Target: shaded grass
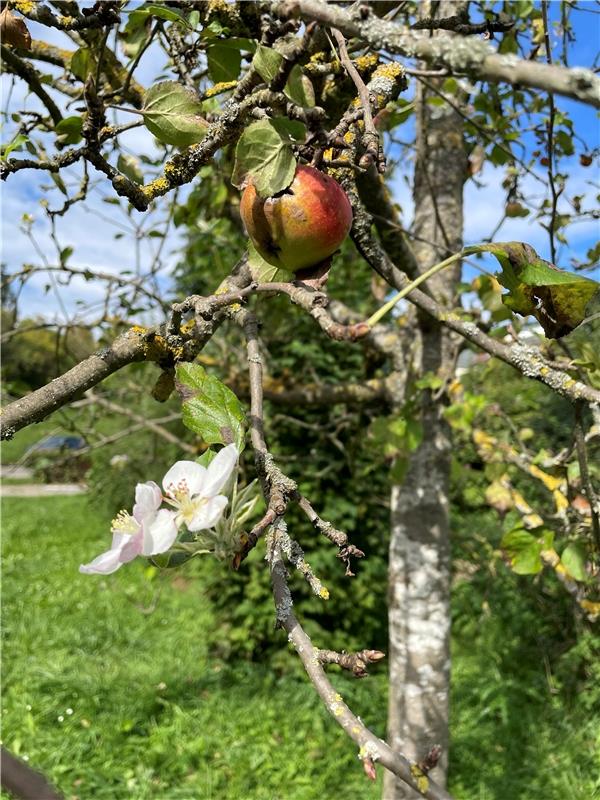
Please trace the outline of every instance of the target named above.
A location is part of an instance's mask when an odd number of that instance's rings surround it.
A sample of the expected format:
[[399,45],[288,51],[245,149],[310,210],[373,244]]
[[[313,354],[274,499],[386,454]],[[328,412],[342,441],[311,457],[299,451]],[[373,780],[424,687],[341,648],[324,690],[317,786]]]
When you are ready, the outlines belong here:
[[42,480],[36,475],[32,475],[31,477],[25,478],[18,478],[2,477],[1,482],[3,486],[17,486],[22,485],[41,484]]
[[471,798],[479,800],[531,800],[538,798],[557,800],[592,800],[600,797],[600,728],[597,715],[584,715],[581,708],[570,706],[560,695],[551,695],[539,671],[515,661],[513,670],[503,669],[491,659],[483,672],[481,656],[463,653],[461,659],[455,659],[453,737],[451,752],[452,775],[451,788],[457,798]]
[[[534,583],[530,576],[516,576],[500,561],[490,568],[480,568],[469,580],[456,582],[453,593],[453,664],[451,718],[450,787],[457,797],[478,800],[590,800],[600,797],[600,638],[597,626],[589,626],[577,620],[573,603],[552,575],[541,574]],[[496,518],[489,511],[455,521],[455,528],[471,542],[493,543],[498,534]]]

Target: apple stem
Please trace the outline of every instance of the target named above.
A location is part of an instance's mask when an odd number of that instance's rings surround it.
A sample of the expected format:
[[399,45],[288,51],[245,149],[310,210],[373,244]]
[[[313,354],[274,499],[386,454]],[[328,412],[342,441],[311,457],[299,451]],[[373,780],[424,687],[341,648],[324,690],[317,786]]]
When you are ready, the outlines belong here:
[[392,298],[374,313],[366,322],[369,328],[373,328],[398,302],[409,294],[414,289],[429,278],[443,269],[461,259],[465,254],[463,250],[440,262],[429,269],[407,285]]
[[107,107],[117,110],[129,113],[136,114],[143,116],[145,116],[145,112],[141,110],[134,108],[117,105],[107,104]]

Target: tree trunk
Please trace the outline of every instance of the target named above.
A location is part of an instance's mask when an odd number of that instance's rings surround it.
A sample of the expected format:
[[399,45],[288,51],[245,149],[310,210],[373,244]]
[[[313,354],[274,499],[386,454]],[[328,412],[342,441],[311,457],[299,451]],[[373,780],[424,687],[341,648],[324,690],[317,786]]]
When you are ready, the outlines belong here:
[[[451,447],[450,430],[442,414],[443,406],[431,401],[431,392],[423,391],[420,419],[423,430],[423,441],[411,456],[405,481],[391,489],[391,536],[389,556],[389,638],[390,678],[388,720],[388,743],[410,758],[420,762],[433,744],[442,745],[442,756],[430,776],[445,786],[448,758],[448,720],[450,665],[450,558],[448,500]],[[461,118],[448,106],[431,106],[425,103],[426,93],[419,87],[417,94],[417,155],[413,193],[415,203],[414,248],[422,271],[462,248],[463,186],[467,170]],[[434,373],[445,379],[452,372],[454,360],[451,335],[425,315],[418,318],[419,353],[417,369],[419,374]],[[436,275],[428,284],[435,296],[451,304],[455,286],[460,276],[460,265]],[[390,773],[385,774],[383,800],[397,800],[419,796]],[[446,16],[442,3],[438,16]]]

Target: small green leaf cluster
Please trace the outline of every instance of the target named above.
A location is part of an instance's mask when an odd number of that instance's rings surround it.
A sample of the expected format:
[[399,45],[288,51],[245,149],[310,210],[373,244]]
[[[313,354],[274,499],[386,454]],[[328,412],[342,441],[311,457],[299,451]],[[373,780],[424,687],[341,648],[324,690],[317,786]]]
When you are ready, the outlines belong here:
[[[295,64],[291,69],[284,88],[284,94],[293,102],[300,106],[310,108],[315,106],[315,94],[311,81],[303,72],[299,64]],[[258,44],[253,58],[252,65],[267,84],[277,77],[284,62],[284,57],[274,49]]]
[[516,528],[504,534],[500,543],[501,548],[505,551],[510,561],[511,567],[515,573],[523,575],[538,573],[542,568],[541,554],[543,550],[548,550],[553,547],[554,536],[553,532],[543,529],[539,532],[531,533],[521,528]]

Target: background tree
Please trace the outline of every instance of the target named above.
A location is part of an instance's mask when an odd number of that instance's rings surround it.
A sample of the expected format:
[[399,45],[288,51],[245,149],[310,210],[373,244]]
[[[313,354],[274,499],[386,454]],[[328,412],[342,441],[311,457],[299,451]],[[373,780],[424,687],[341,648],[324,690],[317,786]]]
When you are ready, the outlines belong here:
[[[589,415],[599,400],[587,330],[594,331],[592,280],[554,272],[527,247],[495,243],[504,220],[534,214],[547,229],[552,262],[572,223],[594,215],[582,193],[571,194],[559,160],[578,152],[584,167],[592,156],[557,96],[599,106],[598,80],[592,72],[567,67],[573,7],[564,5],[558,20],[562,66],[553,65],[552,24],[547,5],[504,4],[501,15],[492,4],[366,4],[354,7],[301,0],[294,3],[235,4],[173,2],[135,6],[112,1],[81,8],[73,3],[3,5],[4,64],[41,102],[36,112],[13,112],[14,136],[5,148],[4,178],[28,168],[46,171],[65,198],[59,208],[48,209],[57,264],[41,252],[39,265],[12,272],[7,281],[22,288],[40,271],[65,283],[78,279],[102,281],[108,286],[97,315],[86,322],[108,345],[52,384],[9,406],[3,415],[6,436],[69,402],[133,361],[152,361],[161,368],[152,396],[166,402],[184,363],[196,359],[250,402],[254,419],[266,399],[264,431],[278,465],[269,468],[261,426],[253,425],[253,444],[267,503],[261,521],[240,539],[236,566],[267,528],[272,528],[270,544],[279,621],[307,654],[311,652],[292,616],[282,614],[286,591],[279,561],[283,515],[294,532],[303,514],[336,545],[349,569],[359,550],[382,551],[376,497],[386,486],[354,486],[345,510],[338,497],[330,513],[307,503],[315,488],[322,503],[338,492],[338,477],[363,485],[377,450],[388,460],[391,482],[389,748],[381,746],[332,696],[320,668],[310,675],[333,712],[354,734],[368,775],[378,759],[392,771],[383,793],[389,799],[415,790],[433,797],[445,796],[449,662],[449,480],[452,462],[450,427],[470,436],[471,457],[491,478],[484,497],[504,518],[503,552],[520,573],[550,569],[575,600],[578,616],[597,616],[598,508],[586,446],[595,441]],[[327,286],[293,283],[253,255],[233,266],[245,250],[237,188],[249,176],[270,195],[286,190],[298,159],[328,170],[345,188],[355,210],[352,237],[361,259],[347,246],[336,259]],[[574,446],[549,454],[494,431],[494,424],[474,427],[489,401],[456,382],[455,364],[475,347],[544,384],[574,406]],[[485,274],[473,282],[474,302],[458,305],[459,261],[411,292],[399,316],[382,316],[389,290],[403,289],[434,265],[461,253],[463,184],[485,161],[506,166],[506,201],[490,244],[462,252],[467,258],[489,249],[504,269],[498,280]],[[55,221],[97,190],[96,174],[113,184],[109,199],[137,240],[135,274],[106,274],[70,265],[71,252],[60,244]],[[406,152],[414,152],[414,223],[408,232],[382,180],[385,143],[389,176],[405,169]],[[191,295],[170,312],[165,298],[163,241],[170,225],[185,231],[185,255],[176,271],[178,296]],[[355,618],[340,599],[329,614],[315,610],[315,622],[333,634],[335,647],[347,649]],[[117,399],[92,392],[86,400],[143,427],[145,413],[128,402],[120,380]],[[379,609],[383,596],[381,563],[361,568],[351,588]],[[556,512],[551,522],[523,498],[514,469],[551,493]],[[126,136],[144,124],[164,148],[155,158],[135,158]],[[169,58],[169,79],[146,87],[135,75],[161,47]],[[78,47],[70,51],[27,35],[34,22],[68,34]],[[367,667],[366,644],[380,646],[383,625],[344,662],[357,675]],[[152,434],[176,446],[181,433],[177,421],[162,412]],[[509,312],[536,316],[548,338],[525,345],[528,328]],[[247,579],[242,572],[220,600],[229,614]],[[211,441],[201,417],[191,427],[201,438],[187,450],[204,449]],[[253,294],[262,329],[258,342],[253,315],[237,303]],[[538,164],[546,170],[547,194],[525,188],[529,179],[540,182]],[[290,322],[289,300],[309,315]],[[341,654],[322,651],[321,662],[343,663]],[[594,249],[574,267],[582,271],[593,266]],[[307,594],[322,587],[307,567]],[[28,323],[20,322],[13,340],[24,342]],[[350,544],[340,528],[363,531]],[[167,321],[157,328],[128,323],[154,323],[167,311]],[[158,242],[152,253],[142,253],[141,240]],[[226,318],[233,322],[220,340],[217,330]],[[51,64],[52,73],[41,75],[35,63]],[[345,468],[341,474],[330,454],[333,448]],[[419,83],[407,96],[407,73]],[[498,39],[497,54],[481,36]],[[251,649],[262,640],[240,637]],[[324,570],[316,553],[312,568]]]

